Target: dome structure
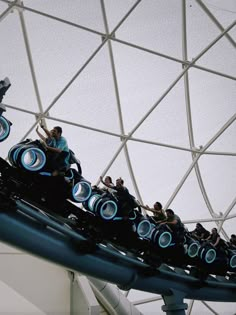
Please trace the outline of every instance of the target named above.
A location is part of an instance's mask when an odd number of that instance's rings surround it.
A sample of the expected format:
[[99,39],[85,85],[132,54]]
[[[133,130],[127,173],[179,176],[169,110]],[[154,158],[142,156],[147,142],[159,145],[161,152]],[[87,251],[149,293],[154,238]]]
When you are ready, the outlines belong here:
[[[129,190],[141,203],[151,205],[158,201],[162,203],[164,208],[171,208],[179,215],[189,230],[193,230],[196,222],[200,222],[209,230],[216,226],[222,238],[228,241],[231,234],[236,234],[236,147],[235,143],[236,129],[236,4],[234,0],[185,0],[174,1],[168,0],[137,0],[121,1],[99,0],[75,1],[50,1],[34,0],[14,1],[0,0],[1,78],[9,77],[11,85],[2,102],[6,108],[4,116],[12,122],[10,137],[0,144],[2,157],[6,158],[9,150],[13,145],[26,138],[38,138],[35,129],[42,118],[48,127],[61,126],[70,147],[80,159],[84,175],[91,183],[99,184],[99,176],[109,175],[114,179],[122,177]],[[235,303],[220,304],[201,301],[189,301],[189,314],[231,314],[235,309]],[[127,297],[136,304],[144,314],[150,314],[152,308],[159,309],[162,304],[156,296],[131,290]]]

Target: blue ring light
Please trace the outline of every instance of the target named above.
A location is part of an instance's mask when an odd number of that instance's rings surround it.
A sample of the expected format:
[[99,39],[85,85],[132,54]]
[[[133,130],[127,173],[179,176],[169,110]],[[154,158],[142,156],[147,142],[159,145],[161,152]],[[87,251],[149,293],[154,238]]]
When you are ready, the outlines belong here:
[[[166,231],[162,233],[161,233],[158,239],[158,243],[159,247],[163,248],[167,248],[171,243],[172,239],[172,234],[170,232]],[[167,238],[167,243],[166,241]],[[169,241],[168,239],[169,237]]]
[[199,255],[201,259],[203,258],[203,254],[205,250],[205,248],[202,248],[202,249]]
[[8,159],[11,164],[14,165],[13,155],[16,150],[18,146],[14,146],[9,150],[8,155]]
[[137,228],[137,232],[139,236],[143,238],[148,236],[150,234],[151,230],[151,225],[150,221],[146,220],[142,220],[142,221],[138,223]]
[[136,211],[132,211],[133,216],[130,216],[129,219],[130,220],[132,221],[136,219],[137,217]]
[[231,256],[229,265],[230,265],[231,268],[236,268],[236,254],[235,254]]
[[90,184],[84,181],[80,181],[75,184],[72,190],[72,195],[75,202],[79,202],[81,203],[89,199],[91,195],[92,191]]
[[97,194],[93,194],[88,200],[88,207],[90,211],[95,212],[95,210],[94,206],[98,199],[101,198],[101,195]]
[[213,263],[216,258],[216,253],[215,249],[212,248],[208,250],[207,251],[205,255],[205,259],[206,263],[210,264]]
[[18,156],[19,153],[22,148],[22,146],[20,146],[14,150],[12,156],[12,160],[14,165],[16,165],[16,163]]
[[0,116],[0,142],[4,141],[8,136],[10,132],[10,125],[8,121],[2,116]]
[[[117,205],[114,201],[110,200],[108,200],[104,202],[100,208],[99,212],[101,217],[105,220],[112,220],[116,215],[118,210]],[[113,213],[109,215],[109,211],[110,212],[112,211]]]
[[187,251],[187,253],[189,257],[193,258],[197,256],[198,254],[198,252],[200,248],[199,244],[197,242],[193,242],[188,246]]
[[[46,156],[44,152],[38,148],[29,148],[25,149],[20,159],[22,167],[30,171],[38,171],[42,169],[45,166],[46,162]],[[27,159],[27,155],[31,155],[34,153],[36,157],[34,164],[33,162],[33,165],[31,160],[30,163],[25,162]]]

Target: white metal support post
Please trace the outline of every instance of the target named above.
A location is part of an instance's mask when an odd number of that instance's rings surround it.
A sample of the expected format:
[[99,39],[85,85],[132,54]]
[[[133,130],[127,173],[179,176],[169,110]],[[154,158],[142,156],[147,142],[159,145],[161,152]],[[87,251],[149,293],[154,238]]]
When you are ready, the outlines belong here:
[[70,310],[71,315],[77,315],[81,314],[86,315],[99,315],[100,313],[100,306],[90,286],[88,279],[84,276],[76,274],[73,273],[69,271],[69,277],[71,281],[71,308],[70,306],[71,312]]
[[[125,131],[121,106],[119,89],[116,71],[115,63],[112,46],[112,45],[110,38],[107,42],[108,45],[109,55],[110,60],[113,79],[116,98],[120,127],[121,137],[120,136],[121,141],[124,141],[123,135],[125,135]],[[129,172],[136,194],[140,202],[142,199],[136,180],[132,166],[128,149],[127,143],[125,143],[124,148],[124,152]],[[109,35],[109,29],[106,12],[104,0],[101,0],[101,5],[104,23],[106,34],[108,37]]]

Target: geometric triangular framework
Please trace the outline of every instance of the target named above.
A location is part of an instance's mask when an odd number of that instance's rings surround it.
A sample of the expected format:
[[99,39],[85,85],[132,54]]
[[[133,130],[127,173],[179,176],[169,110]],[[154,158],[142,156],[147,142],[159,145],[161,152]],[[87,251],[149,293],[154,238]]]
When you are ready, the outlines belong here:
[[[207,228],[216,226],[216,218],[227,220],[218,226],[224,238],[235,232],[234,226],[235,203],[236,165],[235,136],[236,130],[235,99],[236,95],[235,82],[235,48],[236,34],[234,21],[236,9],[234,1],[221,2],[209,1],[131,1],[127,3],[113,3],[109,1],[87,1],[68,5],[67,1],[60,1],[60,5],[29,0],[24,2],[24,10],[20,1],[10,3],[11,9],[5,0],[0,0],[0,34],[3,44],[0,51],[2,77],[9,76],[13,85],[4,100],[7,110],[7,117],[13,124],[10,137],[1,146],[1,153],[5,158],[10,147],[24,137],[36,137],[35,131],[36,121],[40,116],[45,117],[48,126],[61,125],[71,147],[81,159],[85,176],[95,184],[101,174],[108,172],[113,178],[122,176],[131,192],[144,203],[151,204],[158,199],[166,206],[172,207],[191,229],[196,221],[205,219]],[[200,59],[187,71],[187,67],[196,57]],[[200,306],[199,302],[194,302],[191,314]]]

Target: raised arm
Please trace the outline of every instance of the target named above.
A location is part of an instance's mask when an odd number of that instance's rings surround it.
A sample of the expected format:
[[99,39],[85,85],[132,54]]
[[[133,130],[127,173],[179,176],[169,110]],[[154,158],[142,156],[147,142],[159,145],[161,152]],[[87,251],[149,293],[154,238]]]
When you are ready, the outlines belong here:
[[210,240],[211,238],[211,234],[205,239],[206,240]]
[[152,212],[154,213],[157,211],[153,208],[150,208],[148,205],[144,206],[145,205],[140,204],[140,207],[144,209]]
[[44,126],[42,122],[40,122],[40,126],[49,138],[51,137],[50,131]]
[[46,141],[46,137],[41,134],[38,129],[38,127],[37,125],[36,132],[42,141],[43,140],[45,143]]
[[103,178],[104,177],[100,176],[100,180],[102,183],[103,184],[107,187],[109,188],[116,189],[116,188],[113,184],[109,184],[104,181],[103,182]]

